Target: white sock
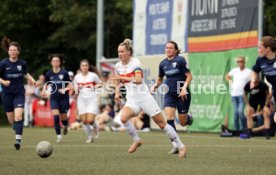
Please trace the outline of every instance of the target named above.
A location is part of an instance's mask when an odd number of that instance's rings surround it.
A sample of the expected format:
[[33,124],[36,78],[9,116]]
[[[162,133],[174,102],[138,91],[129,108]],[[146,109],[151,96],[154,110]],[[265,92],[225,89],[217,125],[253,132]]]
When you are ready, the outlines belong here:
[[86,124],[85,126],[84,124],[84,129],[85,133],[89,136],[92,136],[92,132],[90,124]]
[[98,125],[96,121],[95,122],[94,120],[93,127],[95,131],[96,135],[99,135],[99,129]]
[[124,124],[124,126],[126,130],[133,139],[134,141],[135,142],[139,140],[140,140],[140,138],[133,124],[129,121],[128,122]]
[[57,135],[57,139],[62,139],[62,135]]
[[178,148],[177,143],[172,141],[173,142],[171,142],[173,147],[176,148]]
[[22,135],[15,135],[15,139],[17,140],[21,140],[22,139]]
[[163,129],[170,138],[172,140],[172,144],[173,144],[175,143],[177,148],[183,148],[184,146],[184,145],[181,141],[178,135],[175,130],[171,126],[167,124],[164,129]]

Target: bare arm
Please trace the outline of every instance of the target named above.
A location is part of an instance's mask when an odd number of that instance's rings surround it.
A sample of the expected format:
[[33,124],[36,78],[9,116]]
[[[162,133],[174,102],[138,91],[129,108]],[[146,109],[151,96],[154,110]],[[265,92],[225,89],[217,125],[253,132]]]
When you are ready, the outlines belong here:
[[36,84],[36,82],[32,76],[28,73],[27,74],[26,73],[24,77],[28,80],[31,81],[35,86]]
[[184,88],[186,90],[189,86],[192,80],[192,78],[193,78],[191,73],[190,72],[186,72],[188,73],[185,73],[186,77],[186,80],[183,87],[181,88]]
[[251,89],[255,87],[257,79],[258,79],[258,73],[257,73],[253,71],[252,70],[251,76],[251,80],[250,87]]

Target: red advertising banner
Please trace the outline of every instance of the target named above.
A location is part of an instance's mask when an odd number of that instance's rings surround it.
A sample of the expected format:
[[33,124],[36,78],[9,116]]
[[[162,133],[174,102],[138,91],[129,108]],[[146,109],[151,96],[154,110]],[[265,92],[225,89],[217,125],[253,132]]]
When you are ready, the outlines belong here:
[[[54,120],[52,114],[51,116],[50,104],[48,100],[44,105],[43,102],[41,100],[37,99],[35,99],[33,103],[34,124],[35,126],[46,127],[53,127],[54,125]],[[69,122],[70,124],[75,122],[76,120],[76,103],[75,101],[71,101],[73,102],[70,104],[69,117]]]

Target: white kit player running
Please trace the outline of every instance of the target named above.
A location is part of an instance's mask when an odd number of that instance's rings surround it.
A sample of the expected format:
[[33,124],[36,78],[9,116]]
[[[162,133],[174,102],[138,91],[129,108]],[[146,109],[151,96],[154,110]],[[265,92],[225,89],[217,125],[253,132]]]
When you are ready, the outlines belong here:
[[77,103],[78,112],[80,116],[80,118],[84,126],[85,133],[89,136],[85,143],[91,143],[94,139],[91,127],[92,124],[94,129],[96,133],[95,139],[99,137],[99,129],[95,120],[96,115],[99,113],[98,100],[97,94],[95,93],[95,89],[96,87],[101,85],[101,81],[99,77],[96,73],[92,72],[89,71],[90,63],[86,60],[82,60],[80,63],[80,73],[77,74],[74,79],[74,86],[77,93],[78,94]]
[[185,157],[186,153],[186,149],[175,130],[171,126],[167,124],[162,115],[161,110],[157,103],[153,97],[150,93],[148,88],[143,81],[143,73],[141,68],[141,64],[138,59],[132,57],[133,50],[130,39],[125,39],[123,43],[119,44],[118,49],[118,55],[121,61],[115,65],[115,75],[111,76],[115,84],[115,100],[119,102],[121,97],[120,88],[120,82],[125,84],[126,90],[126,97],[127,101],[125,105],[121,111],[121,120],[126,130],[131,136],[134,141],[127,152],[131,153],[135,152],[137,148],[143,144],[135,128],[131,122],[130,119],[138,114],[141,110],[151,117],[154,121],[160,128],[164,130],[171,140],[175,141],[179,150],[179,157],[181,158]]

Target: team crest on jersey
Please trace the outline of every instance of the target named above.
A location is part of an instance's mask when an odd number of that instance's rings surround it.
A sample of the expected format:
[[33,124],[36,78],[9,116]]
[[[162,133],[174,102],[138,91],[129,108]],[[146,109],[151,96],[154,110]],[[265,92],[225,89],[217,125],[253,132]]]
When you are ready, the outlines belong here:
[[63,75],[59,75],[59,79],[63,80],[62,79],[65,77]]
[[20,72],[22,70],[22,66],[21,65],[17,65],[17,68]]
[[276,68],[276,62],[274,62],[273,67]]
[[173,62],[172,65],[175,69],[175,66],[176,68],[177,62]]

